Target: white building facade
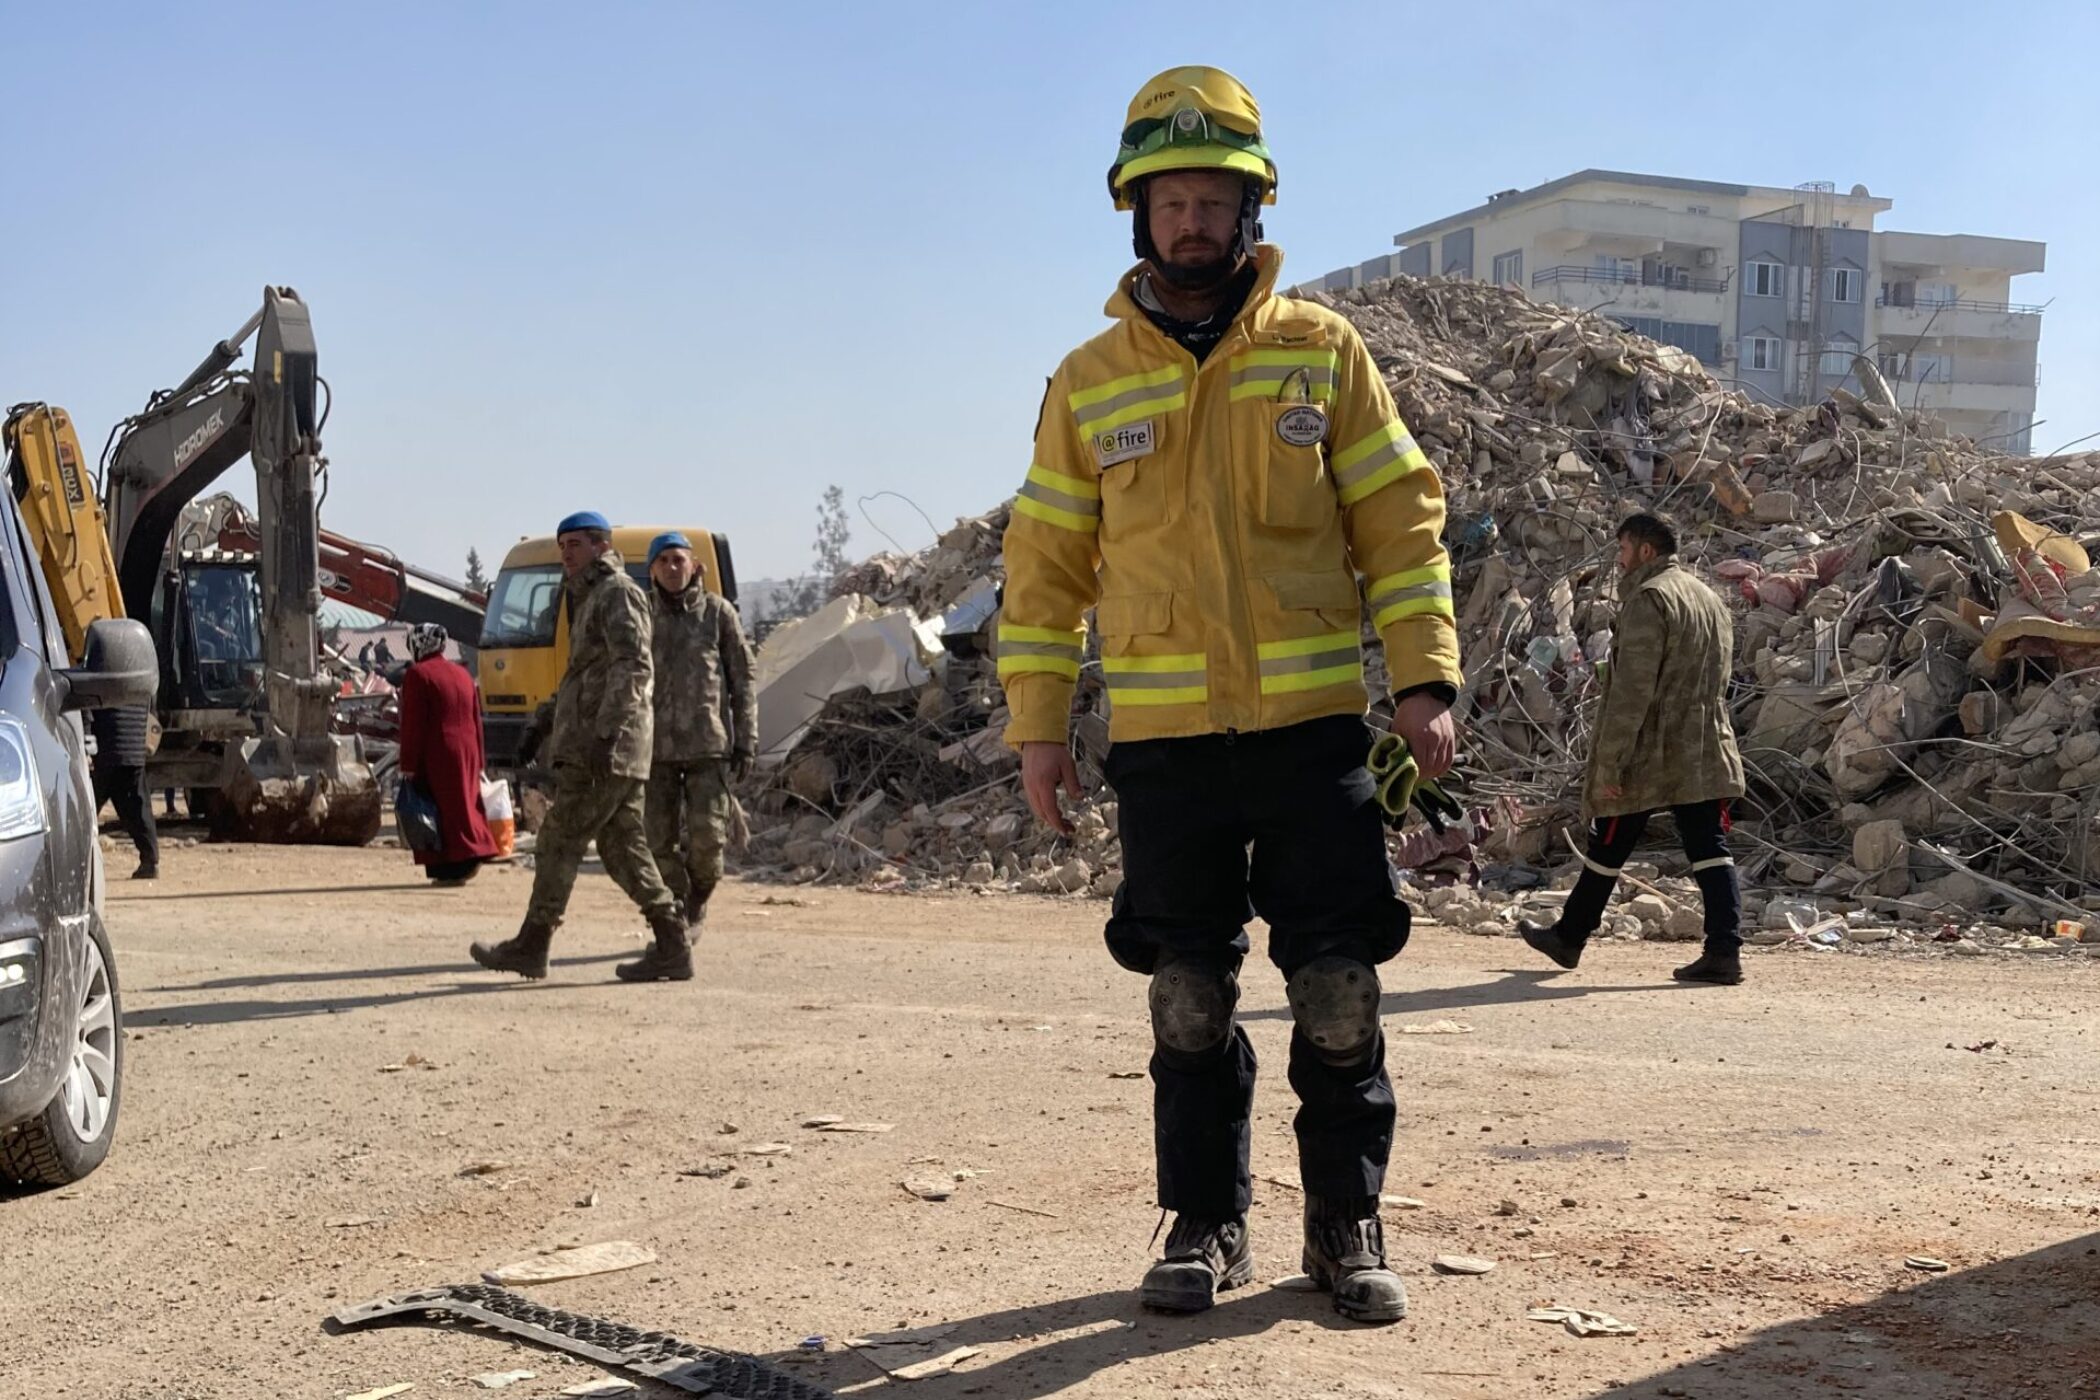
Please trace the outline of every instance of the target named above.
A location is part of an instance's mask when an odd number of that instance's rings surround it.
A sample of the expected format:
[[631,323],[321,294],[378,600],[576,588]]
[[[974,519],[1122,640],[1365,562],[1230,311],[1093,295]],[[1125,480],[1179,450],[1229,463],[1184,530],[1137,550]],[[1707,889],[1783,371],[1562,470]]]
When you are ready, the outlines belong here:
[[1643,334],[1693,351],[1717,376],[1771,402],[1817,402],[1836,386],[1853,388],[1851,356],[1862,351],[1878,364],[1905,406],[1938,416],[1950,430],[2012,452],[2027,453],[2035,404],[2041,308],[2013,301],[2012,278],[2044,270],[2045,244],[2026,240],[1877,230],[1874,220],[1893,206],[1857,184],[1845,195],[1820,182],[1785,190],[1589,169],[1524,191],[1507,190],[1475,208],[1395,235],[1398,251],[1302,285],[1303,289],[1342,290],[1399,274],[1487,280],[1523,288],[1540,300],[1601,311]]

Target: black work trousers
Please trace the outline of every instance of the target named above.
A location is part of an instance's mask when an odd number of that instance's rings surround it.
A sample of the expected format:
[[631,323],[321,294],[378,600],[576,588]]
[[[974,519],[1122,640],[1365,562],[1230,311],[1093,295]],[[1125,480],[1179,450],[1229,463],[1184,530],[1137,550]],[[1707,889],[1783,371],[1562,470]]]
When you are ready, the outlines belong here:
[[[1375,966],[1393,957],[1408,939],[1409,909],[1396,895],[1365,760],[1370,736],[1360,718],[1339,715],[1270,731],[1117,743],[1104,766],[1117,798],[1125,875],[1105,934],[1109,949],[1122,966],[1147,975],[1165,963],[1191,964],[1234,978],[1250,946],[1245,924],[1256,913],[1270,925],[1269,958],[1287,978],[1316,958],[1332,954]],[[1209,1219],[1243,1216],[1251,1205],[1250,1136],[1256,1061],[1245,1030],[1236,1025],[1215,1053],[1193,1056],[1156,1045],[1151,1062],[1160,1206]],[[1288,1073],[1301,1105],[1294,1121],[1304,1190],[1328,1198],[1376,1195],[1382,1184],[1394,1134],[1395,1104],[1381,1032],[1362,1061],[1342,1067],[1323,1062],[1302,1033],[1294,1030]]]
[[142,866],[158,868],[158,835],[143,765],[99,764],[91,769],[98,812],[103,803],[113,804],[118,818],[136,846]]
[[[1716,800],[1671,807],[1670,811],[1702,898],[1706,949],[1719,954],[1738,954],[1742,943],[1740,935],[1741,900],[1734,864],[1726,846],[1726,802]],[[1652,811],[1596,819],[1592,825],[1585,865],[1558,921],[1559,932],[1570,938],[1585,941],[1600,926],[1620,871],[1639,843]]]

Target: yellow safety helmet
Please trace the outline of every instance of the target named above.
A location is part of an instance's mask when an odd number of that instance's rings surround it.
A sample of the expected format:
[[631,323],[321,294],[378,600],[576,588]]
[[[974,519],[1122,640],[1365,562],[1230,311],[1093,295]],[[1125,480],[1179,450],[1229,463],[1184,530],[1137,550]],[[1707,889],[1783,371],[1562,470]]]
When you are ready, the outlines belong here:
[[1133,185],[1145,177],[1174,170],[1217,169],[1240,173],[1259,187],[1261,204],[1274,204],[1277,179],[1275,165],[1262,139],[1258,104],[1245,86],[1225,71],[1205,65],[1168,69],[1145,84],[1130,102],[1118,155],[1107,176],[1116,209],[1134,210]]

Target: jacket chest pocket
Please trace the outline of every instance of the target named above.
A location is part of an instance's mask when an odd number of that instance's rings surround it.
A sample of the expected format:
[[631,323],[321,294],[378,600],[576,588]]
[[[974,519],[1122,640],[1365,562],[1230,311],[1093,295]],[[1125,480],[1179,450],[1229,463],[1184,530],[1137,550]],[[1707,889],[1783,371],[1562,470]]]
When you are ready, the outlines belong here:
[[1327,463],[1326,441],[1331,421],[1321,405],[1262,401],[1255,403],[1249,430],[1260,434],[1262,447],[1257,456],[1262,463],[1260,518],[1265,525],[1283,529],[1308,530],[1325,528],[1334,521],[1339,509],[1333,479]]
[[[1100,467],[1101,512],[1100,535],[1103,542],[1121,542],[1177,521],[1181,515],[1186,479],[1186,462],[1177,445],[1169,443],[1169,435],[1186,429],[1168,414],[1142,424],[1144,452]],[[1116,455],[1090,442],[1087,451]]]
[[1256,333],[1248,347],[1228,365],[1231,415],[1241,459],[1259,471],[1258,512],[1262,524],[1279,529],[1314,530],[1330,526],[1339,509],[1327,455],[1332,429],[1331,409],[1337,392],[1338,357],[1316,328],[1289,326]]

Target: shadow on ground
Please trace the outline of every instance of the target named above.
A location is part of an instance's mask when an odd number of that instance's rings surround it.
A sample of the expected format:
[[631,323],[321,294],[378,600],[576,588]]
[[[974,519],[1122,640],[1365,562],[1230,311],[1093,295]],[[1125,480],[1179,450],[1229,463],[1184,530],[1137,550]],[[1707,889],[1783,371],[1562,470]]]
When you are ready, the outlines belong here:
[[[470,982],[444,982],[404,991],[277,1000],[259,998],[181,1003],[170,1005],[140,1004],[126,1008],[126,1025],[135,1029],[169,1026],[204,1026],[273,1021],[393,1006],[406,1003],[473,995],[551,991],[565,985],[590,985],[556,980],[529,981],[506,974],[483,972],[468,961],[437,966],[286,974],[280,977],[230,978],[191,987],[153,988],[144,992],[178,992],[348,980],[357,981],[417,975],[437,977],[465,974],[478,979]],[[554,969],[626,960],[633,953],[611,953],[552,960]]]
[[[1381,1000],[1381,1015],[1417,1014],[1495,1005],[1547,1002],[1604,994],[1694,990],[1689,985],[1672,981],[1638,984],[1608,985],[1568,979],[1569,973],[1509,970],[1496,980],[1453,987],[1386,993]],[[1289,1006],[1240,1010],[1241,1020],[1271,1020],[1291,1018]]]
[[[1056,1394],[1132,1360],[1198,1348],[1222,1340],[1256,1337],[1285,1321],[1312,1321],[1343,1330],[1356,1327],[1335,1314],[1325,1296],[1261,1288],[1223,1295],[1218,1305],[1206,1313],[1182,1318],[1148,1312],[1138,1305],[1133,1288],[984,1314],[962,1321],[938,1342],[938,1350],[964,1346],[1004,1349],[1018,1336],[1051,1338],[985,1364],[967,1360],[960,1371],[911,1384],[912,1395],[933,1399],[976,1395],[1025,1400]],[[872,1362],[850,1351],[830,1351],[819,1356],[791,1353],[770,1357],[812,1382],[841,1391],[880,1379],[882,1373]],[[1103,1383],[1095,1392],[1103,1395],[1147,1393]]]
[[[1980,1400],[1984,1397],[2100,1395],[2100,1310],[2092,1306],[2100,1276],[2100,1234],[2090,1234],[2032,1253],[1939,1276],[1925,1275],[1867,1301],[1764,1329],[1704,1359],[1584,1392],[1557,1387],[1552,1393],[1595,1400],[1771,1400],[1779,1396],[1842,1394],[1910,1400]],[[1260,1289],[1227,1297],[1209,1313],[1183,1319],[1142,1312],[1130,1290],[1095,1295],[963,1319],[940,1344],[1004,1349],[1014,1338],[1073,1332],[912,1386],[913,1395],[932,1400],[987,1394],[1005,1400],[1035,1400],[1092,1380],[1094,1394],[1137,1394],[1135,1377],[1121,1388],[1105,1376],[1126,1363],[1225,1339],[1255,1337],[1286,1319],[1320,1320],[1337,1329],[1360,1330],[1336,1317],[1317,1295]],[[872,1364],[848,1352],[816,1357],[776,1357],[813,1381],[839,1389],[863,1386],[878,1374]],[[1511,1362],[1483,1339],[1482,1354],[1467,1372],[1487,1379],[1504,1372],[1514,1395],[1531,1393],[1536,1366]],[[1405,1321],[1393,1330],[1395,1369],[1385,1380],[1404,1382],[1409,1368]],[[1581,1344],[1603,1358],[1614,1342],[1600,1337]]]
[[[222,978],[193,983],[132,989],[139,994],[176,993],[244,989],[348,981],[359,981],[478,972],[477,966],[467,959],[454,962],[382,968],[346,968]],[[550,968],[580,967],[632,958],[632,951],[550,958]]]

